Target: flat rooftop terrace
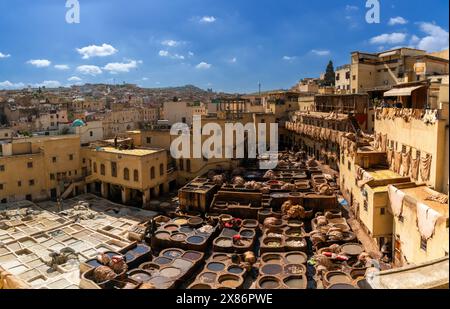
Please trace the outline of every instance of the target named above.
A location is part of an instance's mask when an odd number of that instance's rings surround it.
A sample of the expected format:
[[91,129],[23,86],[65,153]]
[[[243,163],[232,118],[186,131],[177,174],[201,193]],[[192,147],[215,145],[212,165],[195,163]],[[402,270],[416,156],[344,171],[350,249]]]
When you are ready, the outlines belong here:
[[440,203],[436,201],[427,200],[428,197],[435,195],[439,195],[440,193],[431,189],[426,186],[419,186],[410,188],[400,189],[402,192],[411,197],[417,201],[426,205],[438,212],[442,215],[448,218],[449,216],[449,207],[448,203],[444,204]]
[[97,152],[103,152],[116,154],[132,156],[136,156],[140,157],[152,155],[164,151],[163,149],[123,149],[123,150],[112,147],[102,147],[98,148]]

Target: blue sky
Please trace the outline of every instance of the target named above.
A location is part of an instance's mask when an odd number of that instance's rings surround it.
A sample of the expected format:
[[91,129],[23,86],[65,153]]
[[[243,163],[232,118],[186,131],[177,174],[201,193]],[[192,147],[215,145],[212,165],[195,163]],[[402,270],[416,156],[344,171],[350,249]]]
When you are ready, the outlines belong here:
[[449,2],[440,0],[381,0],[381,22],[377,24],[366,24],[366,0],[327,1],[275,0],[80,0],[80,24],[66,24],[66,0],[0,0],[0,89],[40,85],[52,86],[91,82],[130,82],[146,87],[158,87],[191,84],[220,91],[235,92],[255,92],[260,81],[263,89],[289,88],[301,78],[318,76],[331,58],[337,66],[350,62],[350,52],[357,50],[374,52],[399,46],[420,47],[431,51],[448,48],[448,17]]

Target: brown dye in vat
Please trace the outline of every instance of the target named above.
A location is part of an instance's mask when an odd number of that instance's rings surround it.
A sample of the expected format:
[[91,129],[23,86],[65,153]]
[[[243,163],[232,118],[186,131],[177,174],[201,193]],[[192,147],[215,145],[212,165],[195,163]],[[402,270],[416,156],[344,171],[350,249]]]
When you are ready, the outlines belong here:
[[302,264],[306,263],[307,259],[308,258],[304,255],[297,253],[286,254],[286,261],[287,259],[288,263],[295,264]]
[[278,279],[274,278],[270,277],[272,278],[262,278],[259,283],[259,286],[263,289],[276,289],[280,287],[280,281],[279,283]]
[[265,263],[278,262],[282,260],[282,257],[280,255],[268,254],[269,255],[264,255],[262,258],[262,259]]
[[362,246],[358,244],[345,244],[341,246],[341,251],[346,254],[355,256],[361,254],[364,250]]
[[166,232],[157,232],[155,235],[156,238],[166,240],[170,238],[170,233]]
[[290,289],[302,289],[306,288],[307,283],[305,278],[303,276],[301,277],[293,276],[285,279],[284,282]]
[[202,254],[196,253],[198,252],[189,251],[191,252],[186,252],[183,256],[183,258],[187,258],[186,259],[194,261],[199,259],[201,255]]
[[220,284],[225,287],[230,288],[236,288],[240,286],[241,285],[240,278],[236,276],[232,275],[221,275],[223,276],[219,277],[219,284]]
[[261,269],[261,271],[265,274],[271,275],[275,275],[280,274],[283,270],[281,265],[277,264],[265,264]]
[[193,289],[212,289],[212,287],[210,285],[206,284],[198,284],[194,285],[190,288]]
[[163,228],[166,230],[172,232],[177,231],[179,227],[176,225],[167,225]]
[[228,260],[228,256],[225,254],[215,254],[212,259],[219,262]]
[[347,276],[344,274],[333,274],[328,277],[328,280],[332,286],[332,284],[337,284],[344,283],[349,284],[351,283],[351,279]]

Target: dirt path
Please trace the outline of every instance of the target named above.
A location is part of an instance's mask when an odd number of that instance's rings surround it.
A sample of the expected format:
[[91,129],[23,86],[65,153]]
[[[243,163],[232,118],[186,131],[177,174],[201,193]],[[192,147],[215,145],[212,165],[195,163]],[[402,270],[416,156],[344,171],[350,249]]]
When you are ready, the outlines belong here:
[[357,238],[361,243],[364,247],[366,252],[368,252],[372,257],[377,259],[381,259],[383,255],[378,248],[376,243],[375,242],[365,231],[359,222],[354,218],[349,218],[347,221],[354,233],[356,234]]

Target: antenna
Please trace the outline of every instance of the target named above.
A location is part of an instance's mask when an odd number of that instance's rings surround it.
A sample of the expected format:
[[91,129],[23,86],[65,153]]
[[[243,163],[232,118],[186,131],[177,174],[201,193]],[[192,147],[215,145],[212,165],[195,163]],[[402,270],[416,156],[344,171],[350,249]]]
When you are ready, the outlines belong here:
[[258,82],[259,93],[259,97],[261,94],[261,82]]

